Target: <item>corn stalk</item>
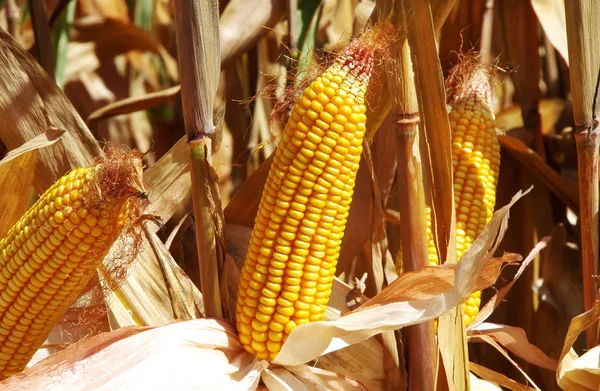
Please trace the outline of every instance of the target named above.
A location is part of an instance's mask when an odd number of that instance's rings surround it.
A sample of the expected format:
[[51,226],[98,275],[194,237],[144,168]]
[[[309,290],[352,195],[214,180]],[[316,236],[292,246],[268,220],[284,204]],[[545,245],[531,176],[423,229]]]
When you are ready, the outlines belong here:
[[218,84],[220,68],[219,28],[219,10],[217,1],[189,0],[182,0],[174,3],[181,84],[182,104],[190,157],[190,170],[192,181],[193,200],[201,289],[203,296],[206,317],[223,317],[222,311],[219,278],[224,258],[223,245],[220,241],[217,229],[217,214],[221,214],[219,196],[216,186],[212,168],[210,164],[214,138],[219,132],[214,124],[212,112]]
[[[598,223],[599,201],[598,148],[600,144],[598,137],[599,123],[597,117],[598,83],[600,64],[600,3],[594,0],[574,0],[565,3],[567,35],[570,70],[570,79],[578,162],[580,209],[581,245],[583,268],[584,305],[586,312],[592,308],[598,297],[597,286],[594,278],[598,273]],[[586,330],[586,341],[588,350],[597,345],[597,325]]]

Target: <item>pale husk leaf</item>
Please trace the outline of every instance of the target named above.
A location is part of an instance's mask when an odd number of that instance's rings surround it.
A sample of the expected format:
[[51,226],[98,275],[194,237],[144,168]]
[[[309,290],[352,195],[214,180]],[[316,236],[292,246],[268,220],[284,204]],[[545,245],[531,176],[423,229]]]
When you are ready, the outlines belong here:
[[502,391],[502,389],[497,385],[488,381],[481,379],[477,377],[472,373],[470,373],[470,387],[471,391]]
[[532,7],[537,16],[538,20],[549,40],[554,47],[560,54],[566,63],[569,64],[568,52],[565,10],[565,4],[564,0],[531,0]]
[[188,390],[251,390],[257,387],[261,370],[266,366],[266,362],[260,361],[245,351],[237,339],[234,327],[225,321],[201,320],[173,323],[163,327],[151,328],[125,328],[93,337],[54,355],[22,373],[13,376],[1,384],[10,390],[53,389],[86,390],[142,389],[151,390],[167,389]]
[[569,390],[597,390],[600,386],[600,364],[598,360],[600,356],[600,346],[596,346],[580,357],[571,347],[580,334],[594,324],[600,316],[600,301],[596,301],[593,308],[586,312],[572,319],[567,334],[559,360],[558,369],[556,373],[557,382],[562,389]]

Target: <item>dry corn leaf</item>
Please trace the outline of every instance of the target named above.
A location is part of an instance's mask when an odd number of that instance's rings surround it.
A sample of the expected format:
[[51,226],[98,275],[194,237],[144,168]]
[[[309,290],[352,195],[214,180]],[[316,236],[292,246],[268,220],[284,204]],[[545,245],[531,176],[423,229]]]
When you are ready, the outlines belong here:
[[[510,390],[517,391],[531,391],[536,390],[532,388],[517,382],[500,373],[484,367],[470,361],[469,365],[469,369],[482,378],[478,380],[484,379],[490,382],[494,382],[486,385],[478,382],[476,383],[473,382],[473,375],[471,378],[471,391],[479,390],[501,390],[501,388],[494,386],[490,386],[489,384],[497,384]],[[493,387],[491,388],[484,388],[486,387]]]
[[[316,322],[298,326],[287,339],[274,363],[282,365],[298,365],[314,359],[319,356],[365,340],[381,332],[396,329],[436,318],[450,310],[467,299],[472,292],[481,288],[477,284],[478,278],[486,268],[507,228],[510,207],[525,194],[519,191],[508,205],[498,210],[481,234],[463,256],[460,263],[455,266],[448,265],[452,271],[446,280],[444,286],[429,287],[438,293],[427,299],[406,299],[408,288],[418,286],[419,293],[427,292],[425,288],[428,275],[427,269],[403,275],[378,295],[357,310],[334,321]],[[499,273],[499,266],[496,270],[495,280]],[[494,282],[488,280],[489,286]],[[421,281],[413,282],[420,277]],[[380,296],[387,298],[381,301]]]
[[20,146],[8,152],[2,160],[0,160],[0,165],[4,164],[20,156],[25,153],[33,151],[37,149],[46,147],[51,145],[57,142],[61,138],[65,131],[54,127],[49,127],[46,132],[35,137],[29,140]]
[[525,332],[522,328],[497,324],[491,323],[483,323],[470,330],[468,342],[480,340],[482,335],[489,336],[506,348],[511,352],[527,361],[537,366],[551,371],[555,371],[557,367],[557,361],[552,359],[545,354],[538,348],[530,343]]
[[531,0],[532,6],[537,16],[538,20],[549,40],[554,47],[561,55],[568,66],[569,61],[567,46],[567,36],[565,10],[565,0]]
[[203,312],[202,296],[199,290],[181,268],[179,267],[166,247],[150,230],[145,224],[144,231],[149,242],[155,254],[160,266],[166,286],[169,300],[172,306],[174,318],[181,320],[188,320],[200,318]]
[[[99,58],[105,58],[111,57],[131,51],[147,51],[156,53],[160,56],[162,60],[168,75],[174,82],[179,79],[176,61],[152,35],[132,24],[115,19],[105,18],[98,16],[89,16],[77,19],[73,25],[73,29],[70,39],[76,42],[94,42],[96,45],[96,52]],[[143,66],[140,71],[144,72]]]
[[189,161],[186,141],[186,137],[182,137],[176,144],[151,167],[144,172],[144,186],[148,189],[149,193],[150,204],[147,213],[160,217],[165,222],[169,220],[181,205],[186,205],[191,196],[191,179],[189,173]]
[[[230,62],[248,50],[263,36],[283,18],[286,10],[285,2],[266,0],[252,0],[252,6],[249,6],[250,0],[232,0],[227,5],[220,19],[221,66],[225,68]],[[97,116],[101,115],[108,116],[120,111],[129,112],[150,108],[171,98],[179,92],[179,86],[175,86],[169,89],[138,97],[134,102],[128,99],[112,103],[102,115],[100,112],[92,114]]]
[[539,387],[535,383],[529,376],[510,356],[496,341],[496,340],[486,335],[481,335],[480,338],[487,343],[493,347],[512,364],[511,365],[515,368],[522,374],[525,378],[536,390],[541,391]]
[[[3,194],[0,198],[0,229],[0,237],[3,237],[13,225],[19,219],[26,209],[29,199],[28,194],[32,188],[37,160],[37,154],[33,152],[21,155],[0,167],[0,194]],[[14,175],[17,171],[20,175]]]
[[203,319],[194,321],[178,322],[155,328],[126,328],[92,337],[52,356],[22,373],[12,376],[0,385],[12,390],[60,389],[71,390],[108,390],[123,389],[146,390],[238,390],[243,391],[255,389],[258,384],[260,371],[267,365],[265,361],[260,362],[244,350],[237,338],[234,327],[229,323]]
[[600,386],[600,346],[597,346],[587,352],[583,356],[579,356],[572,348],[573,344],[580,334],[596,323],[600,315],[600,301],[596,301],[593,308],[586,312],[572,319],[567,334],[559,360],[558,369],[556,373],[556,378],[560,387],[565,390],[597,390]]
[[530,263],[532,262],[542,249],[546,247],[548,242],[550,241],[550,237],[545,237],[538,243],[522,263],[512,280],[508,284],[503,287],[485,304],[476,317],[469,325],[468,330],[474,329],[479,325],[483,323],[502,302],[505,296],[525,270]]
[[223,69],[232,60],[248,50],[251,47],[286,15],[287,8],[286,2],[267,0],[230,0],[227,5],[221,16],[221,25],[220,29],[221,45],[221,62]]
[[0,30],[0,78],[3,82],[3,87],[0,92],[0,121],[3,125],[0,136],[9,149],[15,149],[39,135],[45,134],[51,126],[66,130],[60,141],[49,147],[38,151],[40,164],[37,165],[35,180],[36,190],[41,193],[71,168],[89,166],[93,157],[102,153],[99,145],[65,96],[35,60],[3,30]]
[[137,96],[131,97],[111,103],[95,111],[87,117],[87,121],[90,125],[104,118],[133,112],[147,109],[164,103],[180,94],[181,88],[179,85],[162,90],[154,92],[141,96]]

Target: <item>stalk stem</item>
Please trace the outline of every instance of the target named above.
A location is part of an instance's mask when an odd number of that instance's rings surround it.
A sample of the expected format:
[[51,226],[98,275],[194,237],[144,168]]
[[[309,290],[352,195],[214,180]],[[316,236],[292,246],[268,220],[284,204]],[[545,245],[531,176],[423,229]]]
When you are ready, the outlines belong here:
[[211,179],[208,158],[211,154],[211,141],[207,136],[201,139],[188,142],[190,157],[190,171],[192,182],[193,205],[200,276],[201,290],[203,295],[206,317],[223,318],[221,302],[219,278],[220,274],[217,259],[217,252],[215,228],[211,207],[213,203],[209,196],[211,191],[208,183]]
[[192,181],[192,190],[201,290],[203,297],[206,317],[223,318],[219,278],[224,259],[224,238],[219,232],[222,213],[218,189],[210,163],[212,152],[212,138],[218,141],[219,131],[213,123],[213,110],[220,70],[219,24],[219,9],[217,0],[177,0],[174,4],[176,33],[181,81],[181,90],[183,113],[186,129],[190,159],[190,173]]

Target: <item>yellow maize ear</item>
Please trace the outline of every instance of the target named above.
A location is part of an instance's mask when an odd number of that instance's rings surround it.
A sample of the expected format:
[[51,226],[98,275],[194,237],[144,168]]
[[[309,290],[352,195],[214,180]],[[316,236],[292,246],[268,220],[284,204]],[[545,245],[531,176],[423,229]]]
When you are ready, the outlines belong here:
[[67,309],[77,298],[93,274],[96,267],[106,255],[123,228],[137,212],[132,207],[143,192],[141,177],[141,160],[133,155],[107,156],[104,161],[90,168],[80,168],[72,171],[60,179],[44,193],[36,203],[29,209],[0,242],[0,379],[4,379],[13,374],[22,371],[35,352],[47,338],[52,329]]
[[[482,67],[476,58],[465,57],[461,63],[452,70],[447,82],[448,99],[452,109],[449,116],[452,133],[452,153],[453,175],[456,216],[456,238],[457,256],[459,260],[465,252],[472,244],[492,217],[495,205],[496,189],[500,163],[500,147],[496,132],[495,118],[492,109],[490,80],[488,72]],[[465,304],[464,310],[465,324],[469,325],[479,312],[481,300],[481,291],[472,294]],[[439,261],[433,239],[430,208],[426,207],[426,212],[428,241],[429,245],[429,265],[437,265]]]
[[323,320],[330,293],[352,197],[366,126],[365,94],[373,66],[373,51],[355,42],[342,52],[334,64],[308,86],[294,105],[278,146],[262,196],[241,278],[236,305],[236,321],[240,339],[246,350],[263,359],[275,359],[283,343],[296,326],[312,321]]

